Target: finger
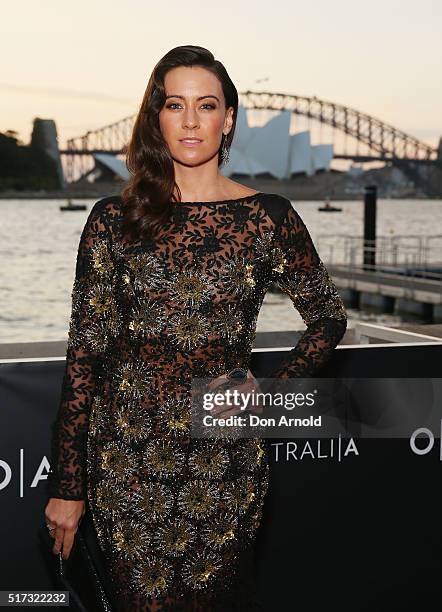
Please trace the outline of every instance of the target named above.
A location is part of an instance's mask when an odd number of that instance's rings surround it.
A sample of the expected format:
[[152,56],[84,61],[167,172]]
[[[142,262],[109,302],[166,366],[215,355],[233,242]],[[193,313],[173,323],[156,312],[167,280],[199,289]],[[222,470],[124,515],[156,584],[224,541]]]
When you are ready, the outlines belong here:
[[218,418],[226,418],[229,416],[237,415],[241,415],[245,412],[243,411],[242,411],[236,407],[233,408],[229,407],[225,410],[224,410],[216,415],[220,417]]
[[221,385],[225,383],[228,379],[226,374],[223,374],[215,378],[207,384],[207,388],[211,390],[217,388]]
[[54,554],[59,554],[62,544],[64,537],[64,533],[65,529],[61,527],[57,527],[55,531],[55,542],[52,550]]
[[217,403],[212,410],[212,415],[218,415],[222,413],[227,410],[236,410],[237,415],[247,409],[249,402],[246,398],[246,394],[251,390],[246,387],[242,387],[236,389],[240,394],[244,394],[244,396],[239,395],[232,398],[230,398],[230,403],[225,403],[221,404]]
[[210,390],[214,389],[217,385],[218,377],[213,379],[208,383],[207,384],[207,389],[211,389]]
[[243,415],[248,412],[262,413],[263,409],[263,406],[261,402],[259,402],[257,398],[253,399],[252,397],[251,401],[246,401],[237,403],[233,406],[226,404],[219,406],[211,412],[213,416],[224,418],[227,415],[235,415],[233,414]]
[[75,536],[76,530],[65,530],[65,533],[63,541],[63,553],[62,555],[63,559],[67,559],[69,556],[71,552]]
[[232,393],[232,392],[236,391],[239,393],[246,393],[254,388],[247,382],[240,383],[236,381],[229,379],[225,379],[216,384],[216,388],[222,387],[219,392],[224,394],[228,391]]
[[242,414],[247,411],[242,409],[238,406],[224,405],[219,407],[216,411],[217,412],[212,412],[212,416],[217,417],[223,418],[227,415],[231,415],[238,414],[238,415]]
[[233,406],[230,404],[224,403],[222,404],[218,404],[213,408],[211,412],[212,416],[216,416],[215,417],[223,415],[226,411],[228,411],[232,409],[237,409],[237,406]]
[[[246,396],[250,393],[255,392],[260,387],[256,387],[251,378],[240,384],[233,381],[231,385],[224,388],[223,391],[226,392],[227,390],[232,391],[236,391],[240,394]],[[221,404],[223,405],[218,404],[212,408],[211,414],[214,416],[221,414],[224,410],[232,408],[231,405]],[[236,401],[236,408],[240,408],[243,407],[245,411],[248,405],[246,399],[242,402],[240,398],[239,402]],[[225,385],[227,381],[223,380],[218,383],[218,385]],[[240,414],[237,411],[236,414]]]
[[48,531],[49,536],[52,538],[54,538],[54,534],[56,526],[55,524],[50,521],[46,516],[45,519],[45,526]]
[[220,415],[225,408],[225,406],[224,405],[220,406],[217,405],[216,407],[212,408],[212,411],[211,409],[210,414],[214,417],[216,417]]
[[[216,388],[224,383],[231,380],[227,375],[227,373],[223,373],[217,377],[212,380],[212,381],[206,385],[210,389]],[[247,372],[247,377],[243,380],[247,381],[256,379],[250,369]],[[236,379],[233,379],[231,383],[236,385],[234,386],[239,386],[240,382]]]

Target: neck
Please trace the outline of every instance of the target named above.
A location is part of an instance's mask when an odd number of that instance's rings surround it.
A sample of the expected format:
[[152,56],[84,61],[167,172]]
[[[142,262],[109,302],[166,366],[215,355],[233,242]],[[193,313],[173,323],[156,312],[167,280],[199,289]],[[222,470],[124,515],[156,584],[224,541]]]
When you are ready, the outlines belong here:
[[217,163],[217,154],[212,160],[199,166],[185,166],[174,162],[175,172],[175,180],[181,192],[181,199],[184,201],[199,201],[215,199],[219,197],[220,193],[227,192],[226,187],[227,180],[220,172]]

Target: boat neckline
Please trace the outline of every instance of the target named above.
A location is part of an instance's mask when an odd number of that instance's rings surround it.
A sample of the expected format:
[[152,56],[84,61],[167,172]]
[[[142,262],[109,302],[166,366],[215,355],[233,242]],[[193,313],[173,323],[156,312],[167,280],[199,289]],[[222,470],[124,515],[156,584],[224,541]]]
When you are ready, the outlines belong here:
[[223,200],[203,201],[173,201],[173,204],[178,205],[183,205],[214,204],[222,204],[234,202],[239,202],[248,199],[263,195],[265,193],[257,190],[257,192],[242,197]]

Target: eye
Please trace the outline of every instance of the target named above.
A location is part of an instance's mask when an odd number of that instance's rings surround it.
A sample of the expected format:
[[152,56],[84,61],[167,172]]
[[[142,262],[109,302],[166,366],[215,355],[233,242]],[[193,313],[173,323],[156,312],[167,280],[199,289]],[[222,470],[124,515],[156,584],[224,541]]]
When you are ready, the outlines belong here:
[[[202,107],[208,107],[211,109],[217,108],[216,107],[216,106],[212,104],[208,103],[204,103],[203,105],[202,103]],[[179,103],[171,103],[167,105],[166,108],[171,108],[177,106],[179,106]]]

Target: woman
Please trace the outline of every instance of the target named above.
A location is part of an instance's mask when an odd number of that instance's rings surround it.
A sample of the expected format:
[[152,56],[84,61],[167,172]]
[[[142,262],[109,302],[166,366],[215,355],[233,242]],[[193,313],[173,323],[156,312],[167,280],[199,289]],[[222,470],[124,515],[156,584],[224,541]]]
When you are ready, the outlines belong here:
[[[218,169],[227,156],[233,138],[238,106],[238,94],[223,65],[205,48],[185,45],[171,50],[157,64],[148,83],[127,152],[127,165],[133,176],[120,196],[106,197],[93,205],[80,240],[73,293],[67,357],[49,490],[46,520],[55,542],[53,552],[68,558],[87,499],[121,610],[254,610],[255,589],[252,575],[253,545],[268,484],[267,454],[262,439],[203,439],[190,436],[190,384],[193,377],[215,377],[215,387],[238,367],[248,375],[240,390],[259,389],[249,365],[258,314],[267,289],[272,281],[290,296],[306,323],[306,332],[271,377],[309,376],[328,359],[347,327],[344,306],[316,251],[305,225],[287,198],[250,189],[223,176]],[[222,406],[216,414],[232,414]]]

